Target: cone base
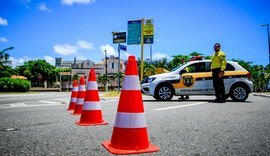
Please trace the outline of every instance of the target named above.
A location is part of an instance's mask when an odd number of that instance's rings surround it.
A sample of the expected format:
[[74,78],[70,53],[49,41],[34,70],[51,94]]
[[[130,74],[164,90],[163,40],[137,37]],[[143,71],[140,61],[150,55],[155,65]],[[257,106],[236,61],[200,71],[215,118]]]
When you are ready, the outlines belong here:
[[69,108],[68,107],[67,111],[71,111],[75,109],[75,103],[70,103]]
[[109,123],[104,121],[100,123],[85,123],[78,121],[80,122],[75,122],[75,124],[82,126],[91,126],[104,125],[108,125]]
[[126,150],[114,148],[111,146],[111,142],[109,141],[104,141],[102,144],[107,150],[113,154],[117,154],[121,155],[128,154],[137,154],[146,153],[155,152],[159,151],[159,147],[156,146],[152,144],[149,144],[149,147],[145,149],[135,150],[137,149],[131,150]]
[[69,113],[72,115],[81,115],[81,113]]

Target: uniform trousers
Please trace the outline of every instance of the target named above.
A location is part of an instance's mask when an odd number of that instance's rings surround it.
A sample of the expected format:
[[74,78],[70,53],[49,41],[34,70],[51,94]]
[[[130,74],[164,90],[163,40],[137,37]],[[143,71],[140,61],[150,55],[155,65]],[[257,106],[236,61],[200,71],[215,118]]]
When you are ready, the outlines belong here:
[[217,100],[225,100],[225,93],[224,82],[224,78],[222,77],[220,78],[219,79],[218,74],[221,70],[220,68],[214,68],[216,69],[212,69],[212,70],[213,86],[215,91],[215,95]]

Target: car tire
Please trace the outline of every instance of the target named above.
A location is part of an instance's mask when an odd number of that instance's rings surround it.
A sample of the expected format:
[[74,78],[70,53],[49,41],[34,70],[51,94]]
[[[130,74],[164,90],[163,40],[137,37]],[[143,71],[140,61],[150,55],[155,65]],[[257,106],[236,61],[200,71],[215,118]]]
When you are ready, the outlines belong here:
[[172,99],[174,92],[173,88],[169,85],[164,84],[162,85],[157,86],[157,89],[156,87],[154,98],[160,101],[168,101]]
[[249,92],[248,91],[247,87],[244,85],[239,84],[232,86],[232,87],[230,91],[230,96],[233,101],[240,102],[244,102],[248,97]]

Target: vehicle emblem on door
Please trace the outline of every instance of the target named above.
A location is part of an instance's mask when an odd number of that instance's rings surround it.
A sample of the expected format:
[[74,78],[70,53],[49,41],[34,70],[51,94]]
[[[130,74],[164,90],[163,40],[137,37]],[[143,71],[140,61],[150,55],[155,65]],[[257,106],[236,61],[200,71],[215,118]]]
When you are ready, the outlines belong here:
[[183,76],[183,82],[185,86],[190,87],[193,83],[193,77],[190,75],[187,75]]

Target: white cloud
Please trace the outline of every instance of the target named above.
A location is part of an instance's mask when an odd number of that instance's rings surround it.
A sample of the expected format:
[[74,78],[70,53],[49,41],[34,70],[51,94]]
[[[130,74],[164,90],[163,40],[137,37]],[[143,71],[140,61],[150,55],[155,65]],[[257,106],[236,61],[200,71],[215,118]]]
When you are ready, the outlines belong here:
[[169,56],[165,54],[157,52],[157,54],[156,52],[153,56],[153,60],[154,59],[158,60],[164,58],[168,58]]
[[45,3],[41,3],[38,7],[39,10],[43,11],[52,12],[52,10],[47,7]]
[[81,55],[79,55],[75,58],[78,60],[87,60],[87,58]]
[[0,37],[0,42],[4,42],[4,43],[9,41],[4,37]]
[[94,43],[90,43],[86,41],[82,40],[79,40],[78,39],[77,44],[80,48],[87,49],[94,49],[93,44]]
[[112,55],[116,56],[116,53],[113,47],[108,44],[100,46],[100,50],[104,53],[106,52],[104,52],[106,49],[107,55],[108,56]]
[[21,3],[28,9],[30,9],[31,1],[32,0],[20,0]]
[[17,66],[20,66],[24,64],[24,62],[31,60],[29,57],[25,56],[23,56],[23,57],[18,59],[11,57],[10,56],[11,65],[13,68]]
[[54,58],[50,56],[44,56],[45,61],[50,64],[54,66],[55,64],[55,58]]
[[94,0],[62,0],[61,3],[65,5],[73,5],[74,3],[83,4],[90,4],[96,1]]
[[54,45],[54,49],[56,53],[63,55],[68,55],[77,53],[78,48],[75,46],[74,46],[67,44],[61,44],[63,45],[59,44],[55,44],[57,45]]
[[124,52],[123,55],[129,57],[131,54],[127,52]]
[[8,25],[8,21],[5,19],[1,17],[0,18],[0,25],[7,26]]

